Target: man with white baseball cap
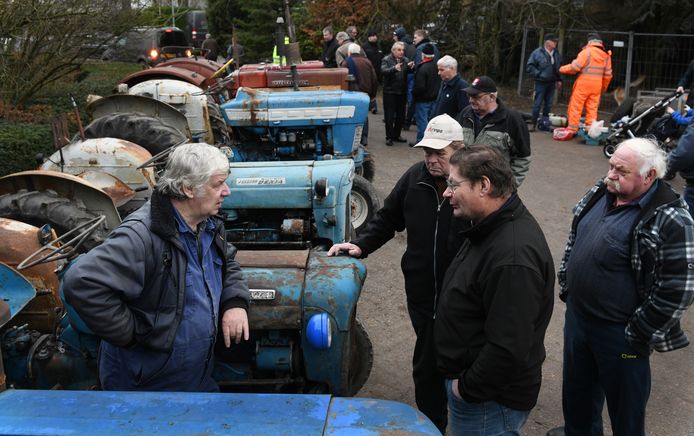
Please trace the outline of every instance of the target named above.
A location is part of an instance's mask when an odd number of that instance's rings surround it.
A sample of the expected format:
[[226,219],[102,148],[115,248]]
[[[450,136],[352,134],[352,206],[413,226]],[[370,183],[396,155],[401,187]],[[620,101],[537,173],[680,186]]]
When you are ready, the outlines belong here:
[[413,362],[413,375],[417,407],[444,433],[447,425],[447,397],[444,378],[437,369],[433,338],[434,314],[445,271],[464,240],[460,234],[464,221],[453,219],[452,209],[443,195],[449,173],[449,158],[455,151],[463,146],[463,129],[448,113],[433,118],[428,124],[422,140],[414,146],[424,149],[424,160],[415,164],[406,171],[385,200],[384,204],[356,239],[348,243],[334,244],[327,254],[332,256],[342,253],[359,258],[364,258],[392,239],[396,232],[407,231],[407,247],[401,261],[410,318],[416,334]]

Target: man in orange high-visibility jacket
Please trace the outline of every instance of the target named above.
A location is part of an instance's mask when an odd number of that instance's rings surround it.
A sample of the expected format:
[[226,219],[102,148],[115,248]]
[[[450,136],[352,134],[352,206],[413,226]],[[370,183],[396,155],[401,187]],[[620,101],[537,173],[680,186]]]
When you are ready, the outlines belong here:
[[612,78],[612,72],[611,51],[606,50],[600,37],[597,33],[588,33],[588,43],[571,63],[561,67],[560,72],[564,74],[577,74],[578,76],[574,84],[568,108],[568,126],[566,130],[571,133],[571,137],[578,131],[581,114],[585,105],[585,126],[587,130],[596,119],[600,100],[600,95],[606,91]]

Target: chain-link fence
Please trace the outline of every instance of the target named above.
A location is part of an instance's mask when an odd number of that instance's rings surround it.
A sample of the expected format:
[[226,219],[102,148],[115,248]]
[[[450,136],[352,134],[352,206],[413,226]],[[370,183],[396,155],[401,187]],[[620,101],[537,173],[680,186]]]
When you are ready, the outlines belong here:
[[[694,57],[694,35],[670,34],[651,34],[627,32],[617,32],[599,31],[607,49],[612,51],[613,78],[607,92],[601,98],[600,111],[613,112],[618,105],[613,95],[614,90],[619,87],[625,89],[625,94],[636,98],[637,90],[675,90],[677,83],[684,73],[689,63]],[[524,28],[521,63],[519,67],[518,94],[531,97],[534,89],[534,80],[527,75],[526,64],[531,52],[542,44],[544,34],[554,30],[537,28]],[[570,63],[586,43],[586,37],[590,30],[568,30],[561,33],[558,48],[563,58],[562,64]],[[556,97],[557,103],[568,104],[576,75],[563,75],[563,87]]]

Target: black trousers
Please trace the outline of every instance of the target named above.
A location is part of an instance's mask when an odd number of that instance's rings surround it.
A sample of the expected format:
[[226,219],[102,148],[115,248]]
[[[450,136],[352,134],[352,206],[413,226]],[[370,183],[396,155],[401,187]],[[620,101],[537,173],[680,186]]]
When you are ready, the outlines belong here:
[[408,310],[412,324],[416,334],[416,340],[413,358],[413,377],[415,389],[415,398],[418,409],[428,417],[444,435],[447,424],[447,396],[444,376],[438,371],[436,362],[437,358],[434,340],[434,320],[431,313],[408,303]]
[[400,137],[405,115],[406,95],[402,94],[392,94],[384,93],[383,97],[384,113],[385,121],[386,139],[394,140]]

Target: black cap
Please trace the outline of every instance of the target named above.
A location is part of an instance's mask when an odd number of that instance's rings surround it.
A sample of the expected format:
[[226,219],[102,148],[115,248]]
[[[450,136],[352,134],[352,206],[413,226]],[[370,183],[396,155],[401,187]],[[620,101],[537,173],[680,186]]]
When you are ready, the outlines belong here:
[[377,37],[378,33],[374,30],[369,30],[367,33],[367,37],[373,36],[376,35]]
[[587,38],[588,41],[595,40],[603,41],[602,40],[602,39],[598,33],[596,32],[590,32],[592,33],[588,33]]
[[423,48],[422,49],[422,53],[426,55],[434,55],[435,53],[434,46],[431,44],[425,44]]
[[545,36],[544,41],[548,41],[549,40],[557,42],[559,39],[557,35],[553,33],[547,33]]
[[486,76],[475,77],[470,86],[463,90],[469,95],[476,95],[482,93],[487,93],[498,92],[494,81],[490,77]]

